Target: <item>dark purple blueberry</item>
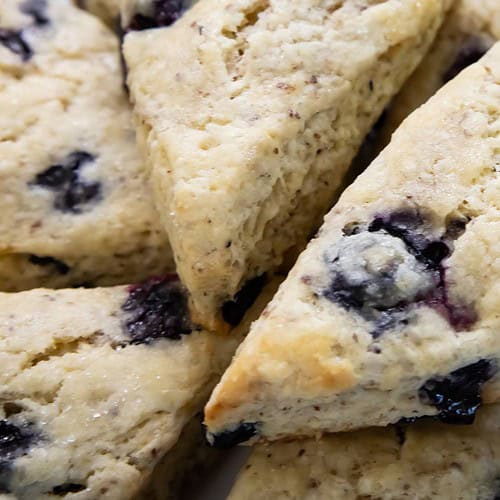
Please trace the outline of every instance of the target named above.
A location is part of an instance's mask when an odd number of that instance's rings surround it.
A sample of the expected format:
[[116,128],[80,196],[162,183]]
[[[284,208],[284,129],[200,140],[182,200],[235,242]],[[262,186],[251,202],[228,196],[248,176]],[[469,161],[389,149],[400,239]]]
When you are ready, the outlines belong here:
[[63,483],[65,484],[58,485],[53,488],[51,492],[53,495],[62,496],[68,493],[76,493],[84,490],[87,488],[86,485],[82,484],[74,483]]
[[497,367],[492,361],[482,359],[475,363],[458,369],[443,377],[436,377],[427,381],[419,390],[419,396],[422,403],[432,405],[439,410],[438,419],[444,423],[465,425],[473,423],[477,410],[482,405],[481,392],[482,385],[494,376],[497,371]]
[[368,231],[373,232],[384,231],[392,236],[399,238],[406,244],[408,251],[420,261],[427,264],[432,267],[438,266],[450,253],[448,246],[443,241],[431,241],[425,236],[420,228],[425,222],[422,216],[415,210],[407,209],[391,213],[387,216],[377,216],[368,227]]
[[47,4],[46,0],[27,0],[21,4],[20,9],[24,14],[31,16],[36,26],[44,26],[48,24],[49,20],[46,14]]
[[225,321],[232,326],[237,326],[243,318],[246,312],[253,304],[262,290],[267,280],[266,274],[262,274],[246,282],[242,288],[238,291],[233,300],[225,302],[222,306],[222,314],[224,321]]
[[8,479],[10,468],[15,459],[25,454],[29,448],[35,444],[39,438],[38,434],[34,430],[33,425],[25,422],[20,423],[6,419],[0,420],[0,491],[8,491]]
[[65,275],[70,271],[70,267],[62,261],[49,256],[40,256],[33,254],[29,254],[29,262],[30,262],[36,265],[43,266],[53,266],[59,274]]
[[[477,315],[472,305],[457,304],[449,299],[445,276],[446,272],[443,262],[451,254],[453,240],[458,238],[464,231],[469,218],[456,218],[448,222],[443,237],[437,238],[428,236],[430,221],[413,208],[406,208],[386,214],[377,216],[367,225],[357,222],[348,223],[343,230],[343,237],[331,251],[326,252],[325,258],[332,275],[330,285],[322,292],[325,297],[347,309],[353,309],[374,325],[371,333],[375,339],[397,325],[406,324],[410,321],[410,308],[416,304],[425,304],[442,314],[457,331],[468,330],[476,320]],[[369,256],[366,262],[363,252],[379,245],[383,254],[385,247],[391,246],[396,257],[388,258],[384,264],[370,265]],[[402,274],[413,277],[413,287],[399,287],[399,278]],[[397,239],[405,245],[396,244]]]
[[101,195],[101,186],[99,182],[88,182],[80,178],[80,172],[83,166],[94,161],[96,156],[84,151],[75,151],[67,156],[60,164],[52,165],[42,172],[36,175],[35,180],[30,184],[51,190],[55,192],[54,207],[62,212],[81,213],[85,205],[100,199]]
[[487,49],[484,42],[479,37],[470,37],[462,47],[451,66],[446,71],[443,76],[443,83],[445,83],[457,76],[463,69],[476,62],[486,53]]
[[23,36],[22,31],[13,30],[13,29],[0,28],[0,44],[4,46],[12,52],[20,57],[23,62],[28,61],[33,55],[33,51],[28,43],[24,40]]
[[183,0],[154,0],[152,4],[152,10],[151,15],[146,15],[139,13],[135,14],[131,20],[128,27],[128,31],[136,31],[160,27],[164,27],[169,26],[181,17],[186,8]]
[[189,334],[194,328],[190,321],[187,297],[179,282],[177,277],[168,276],[163,278],[153,278],[144,283],[130,287],[128,297],[121,309],[127,313],[125,326],[131,338],[130,344],[149,344],[158,339],[167,339],[178,340],[183,335]]
[[257,423],[241,422],[234,430],[221,432],[221,433],[209,435],[209,441],[213,447],[220,449],[229,449],[236,445],[247,441],[258,434],[258,427]]

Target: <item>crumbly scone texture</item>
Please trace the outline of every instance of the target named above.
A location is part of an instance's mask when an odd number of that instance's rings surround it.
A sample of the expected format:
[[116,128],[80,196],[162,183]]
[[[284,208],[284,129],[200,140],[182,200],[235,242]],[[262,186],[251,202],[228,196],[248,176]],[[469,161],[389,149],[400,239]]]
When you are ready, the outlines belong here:
[[[51,291],[40,289],[14,294],[0,294],[0,492],[21,500],[63,497],[78,499],[131,499],[149,476],[154,465],[175,445],[184,426],[200,409],[235,348],[238,340],[230,336],[215,335],[192,327],[186,329],[185,318],[175,317],[187,312],[187,301],[179,303],[179,282],[159,281],[139,286]],[[170,473],[175,479],[185,465],[183,459],[171,463]],[[144,322],[148,329],[147,335],[139,335]],[[168,499],[168,481],[164,481],[163,490]],[[185,439],[184,446],[197,441]]]
[[117,38],[96,18],[75,7],[67,0],[2,0],[0,7],[0,204],[0,290],[12,291],[43,286],[57,288],[82,284],[120,284],[137,281],[150,275],[163,273],[174,266],[168,240],[153,203],[142,159],[136,144],[132,116],[122,84]]
[[409,114],[426,101],[440,88],[460,71],[469,65],[477,61],[500,37],[500,3],[496,0],[459,0],[453,6],[445,20],[429,52],[388,107],[376,135],[375,151],[379,151],[389,143],[391,134]]
[[466,69],[402,123],[388,147],[344,193],[327,217],[317,237],[312,241],[253,328],[215,390],[206,409],[207,428],[215,436],[228,431],[245,438],[253,436],[274,439],[288,435],[303,435],[393,423],[404,417],[431,415],[448,422],[471,422],[478,404],[499,400],[500,390],[499,288],[498,243],[500,220],[498,207],[500,151],[500,44],[496,44],[479,62]]
[[383,429],[359,431],[351,434],[328,435],[319,440],[313,439],[257,446],[243,470],[230,496],[230,500],[278,499],[315,500],[331,499],[356,500],[367,498],[371,500],[494,500],[500,492],[500,405],[492,405],[481,409],[476,424],[466,427],[449,427],[436,423],[420,423],[406,427],[391,427]]
[[427,51],[450,3],[446,1],[384,0],[303,1],[277,0],[206,0],[198,3],[170,28],[131,33],[125,37],[124,53],[128,69],[128,81],[141,144],[146,156],[156,201],[171,241],[178,270],[191,295],[199,321],[212,328],[219,322],[221,305],[234,296],[247,280],[279,267],[287,251],[303,245],[333,201],[334,194],[366,132]]

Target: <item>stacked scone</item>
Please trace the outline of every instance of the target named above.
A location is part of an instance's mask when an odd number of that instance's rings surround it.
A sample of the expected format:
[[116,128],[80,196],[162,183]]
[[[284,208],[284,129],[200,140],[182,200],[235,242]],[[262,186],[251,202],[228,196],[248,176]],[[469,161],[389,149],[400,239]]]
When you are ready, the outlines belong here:
[[[500,340],[498,330],[497,171],[500,167],[500,45],[491,46],[500,34],[500,7],[495,0],[301,0],[1,0],[0,5],[0,490],[0,499],[81,499],[178,498],[187,472],[214,462],[217,453],[204,442],[202,409],[216,383],[204,415],[208,441],[220,448],[259,442],[230,498],[495,499],[500,493],[500,405],[480,406],[500,400]],[[387,148],[343,194],[310,244],[303,250],[339,194],[352,162],[367,137],[380,149],[398,123],[447,81],[452,80],[401,125]],[[281,278],[304,250],[272,301]],[[380,429],[332,434],[372,426]],[[244,342],[222,377],[240,341]]]

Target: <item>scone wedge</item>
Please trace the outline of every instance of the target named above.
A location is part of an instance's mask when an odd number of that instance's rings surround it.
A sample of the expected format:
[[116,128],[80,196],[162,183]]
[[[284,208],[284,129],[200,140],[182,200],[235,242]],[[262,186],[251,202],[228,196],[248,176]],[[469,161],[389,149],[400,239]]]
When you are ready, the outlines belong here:
[[422,422],[408,426],[393,426],[383,429],[370,429],[347,434],[329,435],[319,440],[310,439],[257,446],[241,473],[228,500],[253,500],[257,498],[264,500],[304,500],[331,499],[354,500],[365,498],[376,500],[491,500],[499,497],[500,489],[500,405],[491,405],[481,409],[473,426],[450,427],[434,422]]
[[0,178],[0,290],[12,291],[43,286],[55,288],[85,284],[121,284],[133,282],[171,270],[174,264],[167,237],[154,206],[143,162],[136,143],[131,111],[123,85],[117,37],[96,18],[73,6],[69,0],[1,0],[0,6]]
[[479,62],[466,69],[401,124],[388,147],[346,191],[327,217],[316,238],[311,242],[268,307],[255,324],[213,394],[206,409],[206,421],[212,438],[227,443],[259,437],[269,439],[390,424],[404,418],[434,416],[448,423],[471,423],[481,402],[493,402],[500,398],[500,339],[499,258],[500,212],[498,207],[500,151],[500,44],[496,44]]
[[408,115],[427,100],[448,81],[454,77],[462,70],[482,57],[485,53],[500,37],[500,3],[496,0],[458,0],[453,6],[443,23],[430,50],[417,69],[409,78],[401,90],[391,102],[379,123],[376,140],[379,151],[390,141],[390,137],[393,132]]
[[326,1],[254,0],[201,0],[170,27],[129,33],[124,39],[124,53],[128,70],[128,84],[135,111],[139,137],[148,165],[157,205],[170,238],[179,274],[189,291],[198,321],[212,329],[223,321],[234,324],[240,319],[232,314],[231,303],[256,286],[253,281],[278,268],[317,228],[366,133],[428,49],[450,4],[447,0]]
[[[40,289],[0,296],[0,496],[21,500],[62,498],[127,500],[142,492],[142,499],[171,498],[175,493],[173,488],[187,467],[191,467],[207,457],[208,450],[201,449],[202,437],[200,411],[218,377],[229,361],[247,326],[244,321],[233,335],[217,335],[202,330],[189,319],[186,296],[176,276],[167,276],[136,285],[105,288],[52,290]],[[263,308],[264,300],[254,306]]]

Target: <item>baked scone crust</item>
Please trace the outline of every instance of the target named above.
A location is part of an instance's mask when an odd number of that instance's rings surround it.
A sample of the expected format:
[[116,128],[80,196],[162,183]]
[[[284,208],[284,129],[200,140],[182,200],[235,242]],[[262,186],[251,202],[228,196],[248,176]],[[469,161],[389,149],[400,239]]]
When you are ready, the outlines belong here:
[[54,288],[85,284],[122,284],[136,281],[173,269],[173,260],[167,237],[153,203],[143,161],[137,147],[131,112],[124,89],[119,60],[118,39],[98,19],[76,8],[67,0],[50,0],[46,2],[3,0],[0,5],[0,25],[3,32],[10,34],[0,46],[0,214],[0,290],[13,291],[43,286]]
[[331,499],[354,500],[365,497],[374,500],[490,500],[498,497],[500,468],[500,405],[491,405],[481,409],[474,425],[454,427],[428,422],[382,429],[370,429],[348,434],[328,435],[319,440],[314,439],[258,445],[243,468],[228,500],[253,500],[257,498],[264,500],[310,500]]
[[448,7],[449,1],[336,1],[242,0],[207,0],[197,4],[171,27],[127,34],[123,45],[139,137],[149,166],[156,202],[170,237],[179,274],[189,290],[198,320],[211,329],[221,322],[220,306],[232,299],[248,280],[277,269],[287,253],[302,247],[332,203],[335,192],[367,131],[428,49]]
[[206,406],[206,421],[211,437],[235,435],[237,441],[259,436],[267,439],[390,424],[404,418],[432,415],[447,421],[471,421],[479,404],[500,399],[500,338],[496,333],[499,327],[498,212],[500,125],[500,44],[496,44],[479,62],[469,67],[403,122],[386,149],[344,193],[324,223],[246,339]]
[[500,37],[500,4],[495,0],[458,0],[453,6],[442,25],[431,48],[418,67],[389,105],[385,113],[376,138],[378,152],[389,143],[391,135],[407,116],[426,101],[441,87],[461,70],[478,60]]
[[209,333],[190,321],[185,292],[174,274],[135,285],[105,288],[52,290],[39,289],[16,293],[0,293],[0,470],[0,496],[21,500],[63,497],[89,500],[142,498],[164,500],[178,497],[178,488],[186,472],[215,458],[203,443],[200,412],[212,389],[249,327],[251,321],[256,318],[277,288],[277,280],[268,285],[240,325],[228,335]]

